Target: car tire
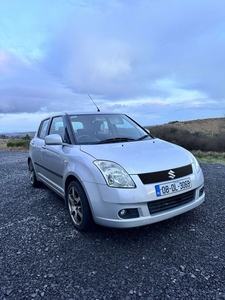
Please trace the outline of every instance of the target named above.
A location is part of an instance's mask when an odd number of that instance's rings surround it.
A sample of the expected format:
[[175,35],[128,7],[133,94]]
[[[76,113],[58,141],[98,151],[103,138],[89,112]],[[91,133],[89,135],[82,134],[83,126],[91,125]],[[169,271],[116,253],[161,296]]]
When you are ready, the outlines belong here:
[[36,187],[40,187],[41,186],[41,182],[37,180],[36,174],[34,169],[32,161],[30,160],[28,164],[29,172],[29,176],[31,185],[36,188]]
[[67,204],[70,215],[74,225],[77,230],[83,232],[91,231],[94,227],[94,223],[91,210],[85,193],[82,187],[79,182],[73,181],[69,184],[67,191]]

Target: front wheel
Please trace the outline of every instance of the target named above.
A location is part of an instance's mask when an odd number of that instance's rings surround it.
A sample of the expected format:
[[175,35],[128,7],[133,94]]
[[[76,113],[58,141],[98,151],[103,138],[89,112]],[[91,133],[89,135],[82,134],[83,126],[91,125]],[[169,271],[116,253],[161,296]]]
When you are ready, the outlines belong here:
[[67,203],[70,215],[76,229],[83,232],[89,231],[93,228],[94,224],[93,218],[92,215],[88,201],[85,193],[82,187],[78,182],[74,181],[72,181],[69,185],[67,192]]
[[41,186],[41,182],[37,180],[35,171],[33,165],[32,161],[30,160],[28,164],[29,172],[29,176],[31,185],[34,187],[39,187]]

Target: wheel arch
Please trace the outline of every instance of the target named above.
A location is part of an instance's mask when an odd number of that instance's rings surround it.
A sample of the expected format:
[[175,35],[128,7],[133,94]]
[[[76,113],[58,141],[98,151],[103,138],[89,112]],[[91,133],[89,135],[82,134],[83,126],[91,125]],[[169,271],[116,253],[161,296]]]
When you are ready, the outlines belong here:
[[65,193],[65,202],[66,200],[68,187],[71,182],[74,181],[79,182],[80,184],[80,182],[75,175],[70,175],[66,178],[64,187]]
[[[65,181],[64,187],[65,195],[65,199],[64,199],[67,205],[67,193],[69,185],[72,181],[75,181],[79,183],[83,189],[87,197],[88,198],[88,196],[85,188],[82,183],[82,181],[77,178],[74,174],[69,174],[71,175],[68,175]],[[90,206],[90,202],[89,199],[88,200]]]
[[[69,185],[72,181],[79,183],[83,190],[86,196],[92,215],[95,220],[96,208],[93,202],[93,190],[90,190],[90,184],[95,187],[94,188],[94,194],[97,195],[99,194],[98,183],[103,183],[100,181],[104,181],[103,177],[102,175],[94,165],[94,163],[92,168],[85,166],[87,165],[83,163],[79,163],[75,165],[70,165],[70,169],[68,169],[65,175],[64,180],[64,200],[67,206],[68,189]],[[95,196],[95,198],[100,198],[97,196]]]

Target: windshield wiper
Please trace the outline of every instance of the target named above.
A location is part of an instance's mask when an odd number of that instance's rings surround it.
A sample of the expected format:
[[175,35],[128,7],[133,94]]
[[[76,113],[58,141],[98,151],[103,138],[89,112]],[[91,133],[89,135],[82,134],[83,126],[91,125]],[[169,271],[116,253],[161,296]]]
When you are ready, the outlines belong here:
[[145,138],[150,137],[150,136],[146,134],[146,135],[143,136],[138,139],[138,141],[144,140]]
[[111,143],[124,142],[131,141],[135,141],[135,139],[131,138],[122,137],[118,137],[116,138],[112,138],[103,140],[98,142],[98,143],[102,144],[100,143]]

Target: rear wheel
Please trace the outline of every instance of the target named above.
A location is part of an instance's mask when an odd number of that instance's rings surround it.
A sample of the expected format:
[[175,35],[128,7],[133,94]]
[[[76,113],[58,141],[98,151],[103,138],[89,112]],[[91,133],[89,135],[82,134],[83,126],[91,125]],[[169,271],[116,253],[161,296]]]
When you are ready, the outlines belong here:
[[33,187],[40,187],[41,184],[42,183],[37,180],[35,171],[33,165],[32,161],[30,159],[28,166],[29,170],[29,174],[30,182]]
[[79,231],[89,231],[94,227],[94,223],[92,215],[88,201],[85,193],[82,187],[78,182],[74,181],[72,181],[69,185],[67,192],[67,203],[70,215],[74,224],[75,228]]

